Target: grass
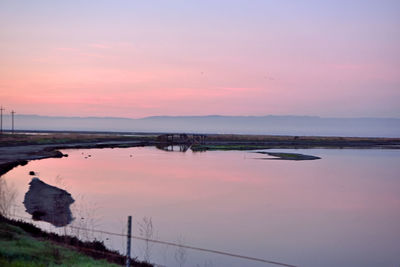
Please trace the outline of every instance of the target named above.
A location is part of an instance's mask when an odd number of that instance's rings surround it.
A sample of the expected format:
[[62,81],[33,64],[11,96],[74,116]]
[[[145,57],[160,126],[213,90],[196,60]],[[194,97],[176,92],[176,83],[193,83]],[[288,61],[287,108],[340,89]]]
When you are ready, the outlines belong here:
[[[95,240],[93,241],[83,241],[74,236],[60,235],[44,231],[37,227],[29,223],[18,220],[8,219],[0,214],[0,266],[18,266],[22,260],[22,266],[52,266],[117,266],[124,265],[126,261],[126,257],[117,251],[107,249],[102,241]],[[131,258],[131,266],[136,267],[149,267],[154,265],[139,261],[135,258]]]
[[233,150],[249,150],[266,149],[271,148],[264,145],[252,145],[248,144],[250,145],[194,145],[191,147],[192,151],[196,152],[199,151],[205,151],[209,150],[213,151],[214,150],[226,150],[224,151]]
[[205,143],[201,144],[195,144],[191,147],[193,151],[222,150],[251,150],[260,149],[283,148],[323,148],[354,148],[400,148],[400,138],[379,138],[357,137],[337,137],[305,136],[284,136],[262,135],[235,135],[223,134],[219,135],[215,134],[206,135]]
[[49,241],[42,241],[34,238],[20,228],[9,224],[5,222],[0,222],[0,266],[23,267],[68,266],[83,267],[90,266],[111,267],[120,265],[113,264],[103,260],[97,260],[73,250],[55,244]]
[[400,140],[399,138],[369,137],[351,137],[329,136],[296,136],[274,135],[255,135],[233,134],[208,134],[207,137],[207,141],[261,141],[268,142],[289,141],[293,141],[322,142],[320,141],[326,142],[347,141],[351,142],[370,141],[396,141],[396,142]]
[[[312,136],[288,136],[266,135],[212,134],[207,134],[205,140],[207,145],[198,145],[194,146],[195,151],[216,150],[247,150],[269,148],[265,146],[287,146],[322,147],[326,146],[331,147],[366,146],[364,147],[375,146],[398,146],[400,142],[400,138],[379,138],[357,137],[334,137]],[[89,143],[112,141],[116,142],[121,141],[157,142],[157,134],[134,135],[130,136],[107,133],[59,133],[37,134],[4,134],[0,135],[0,146],[40,145],[54,144]],[[120,144],[122,148],[125,144]]]
[[113,134],[95,134],[73,133],[51,133],[46,135],[38,134],[6,134],[0,135],[0,145],[6,146],[19,145],[34,145],[57,144],[65,144],[79,142],[77,143],[86,142],[93,142],[116,141],[151,141],[155,139],[155,136],[151,135],[132,136],[128,136]]
[[[273,152],[255,152],[261,154],[265,154],[273,157],[275,157],[271,159],[293,160],[313,160],[320,159],[320,158],[315,156],[309,155],[300,154],[296,153],[291,153]],[[268,157],[267,159],[269,159]]]
[[302,158],[303,155],[299,154],[291,153],[269,153],[269,155],[281,158],[290,159],[298,159]]

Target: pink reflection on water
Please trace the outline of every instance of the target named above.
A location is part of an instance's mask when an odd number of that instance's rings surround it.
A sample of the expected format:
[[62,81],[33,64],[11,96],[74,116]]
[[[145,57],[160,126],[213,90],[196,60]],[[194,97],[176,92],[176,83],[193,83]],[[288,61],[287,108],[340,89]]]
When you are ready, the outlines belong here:
[[[23,167],[19,167],[6,175],[7,180],[16,184],[20,191],[21,200],[30,179],[28,173],[31,169],[40,173],[39,177],[46,182],[54,185],[59,175],[67,190],[74,196],[84,196],[86,201],[98,204],[102,229],[114,230],[115,220],[124,220],[129,213],[136,218],[151,216],[156,225],[160,239],[174,240],[182,234],[190,244],[212,248],[217,248],[258,257],[267,257],[305,266],[374,266],[378,263],[399,262],[400,249],[396,245],[400,237],[400,182],[398,178],[399,169],[398,165],[399,155],[398,151],[382,150],[305,150],[300,152],[321,156],[322,160],[306,161],[255,160],[259,155],[246,152],[228,152],[184,153],[166,152],[152,148],[130,148],[132,149],[74,150],[65,151],[69,158],[34,161]],[[219,266],[243,266],[243,263],[221,261]]]

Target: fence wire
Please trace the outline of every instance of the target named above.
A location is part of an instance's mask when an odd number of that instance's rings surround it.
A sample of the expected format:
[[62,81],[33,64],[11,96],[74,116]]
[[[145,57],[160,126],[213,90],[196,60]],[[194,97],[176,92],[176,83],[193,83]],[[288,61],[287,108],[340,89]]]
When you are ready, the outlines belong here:
[[[198,251],[210,253],[227,256],[252,261],[270,264],[281,266],[290,267],[297,267],[297,266],[276,261],[270,260],[254,257],[243,255],[217,250],[187,245],[172,242],[153,239],[149,239],[145,238],[139,236],[131,235],[131,238],[134,239],[152,243],[165,245],[183,248]],[[124,237],[128,238],[128,235],[124,234],[111,232],[102,230],[85,228],[84,227],[70,226],[64,226],[67,228],[91,232],[94,233],[99,233],[113,236]],[[21,219],[32,220],[32,218],[14,215],[10,217],[15,217]]]

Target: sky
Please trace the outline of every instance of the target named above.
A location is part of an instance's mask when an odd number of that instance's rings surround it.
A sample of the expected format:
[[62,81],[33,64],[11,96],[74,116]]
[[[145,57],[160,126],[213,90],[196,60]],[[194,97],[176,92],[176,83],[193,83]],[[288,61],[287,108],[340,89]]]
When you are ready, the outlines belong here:
[[137,118],[156,115],[312,115],[328,117],[400,117],[400,0],[297,0],[197,0],[142,1],[112,0],[61,1],[47,0],[0,0],[0,103],[8,114],[13,108],[18,114],[32,114],[62,116],[108,116]]

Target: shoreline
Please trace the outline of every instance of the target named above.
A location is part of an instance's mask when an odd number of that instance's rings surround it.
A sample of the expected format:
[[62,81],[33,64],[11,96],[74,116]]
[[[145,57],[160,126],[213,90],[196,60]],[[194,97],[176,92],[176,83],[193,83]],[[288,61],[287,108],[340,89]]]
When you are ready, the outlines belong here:
[[400,149],[400,138],[372,138],[350,137],[287,136],[253,135],[210,134],[206,135],[203,143],[193,143],[179,138],[180,134],[175,134],[176,138],[172,141],[165,141],[164,135],[150,134],[126,136],[113,133],[105,134],[49,133],[48,135],[38,134],[6,134],[0,135],[0,177],[15,167],[22,165],[26,165],[29,161],[50,158],[60,158],[68,156],[59,151],[65,149],[119,148],[153,146],[163,148],[173,145],[187,146],[194,152],[198,152],[210,150],[246,150],[269,149],[295,149],[326,148],[341,149],[345,148],[356,149]]
[[61,144],[43,145],[29,145],[25,146],[21,145],[20,146],[0,147],[0,177],[5,174],[9,171],[18,166],[22,166],[26,165],[29,161],[36,160],[51,158],[60,158],[69,156],[58,150],[69,149],[81,149],[104,148],[122,148],[144,146],[150,146],[150,144],[145,143],[138,141],[131,142],[118,142],[96,143],[79,143],[67,144],[59,145]]

